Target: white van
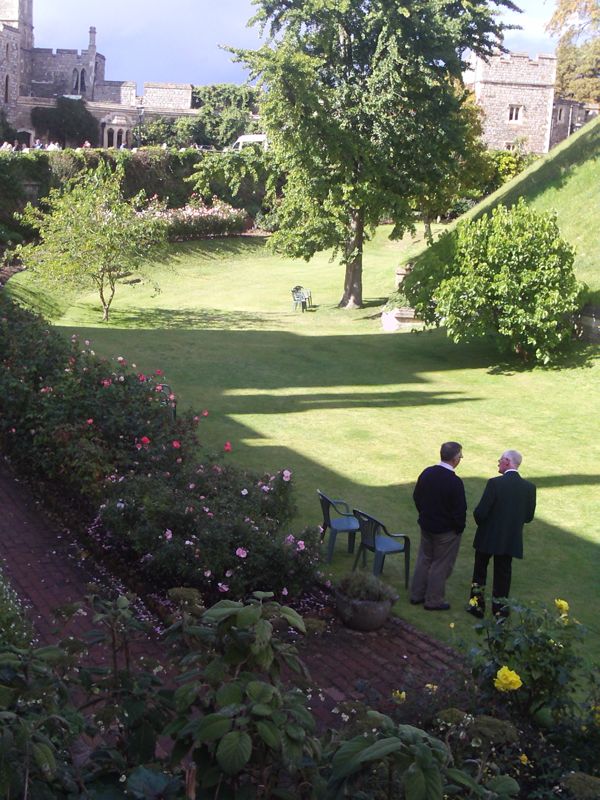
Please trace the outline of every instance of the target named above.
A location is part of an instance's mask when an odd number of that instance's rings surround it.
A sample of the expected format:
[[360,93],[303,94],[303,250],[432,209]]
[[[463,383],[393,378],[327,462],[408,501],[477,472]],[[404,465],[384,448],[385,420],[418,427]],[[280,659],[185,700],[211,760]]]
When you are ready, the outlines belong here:
[[246,135],[243,135],[237,138],[233,145],[228,149],[236,151],[240,151],[245,146],[255,144],[260,144],[264,150],[268,149],[268,143],[266,134],[250,134]]

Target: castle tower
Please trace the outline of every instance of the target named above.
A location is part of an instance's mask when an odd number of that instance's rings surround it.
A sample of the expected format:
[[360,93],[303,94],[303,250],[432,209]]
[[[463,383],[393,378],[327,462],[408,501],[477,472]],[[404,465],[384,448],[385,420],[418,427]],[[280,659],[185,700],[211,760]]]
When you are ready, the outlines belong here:
[[29,95],[31,74],[32,52],[34,46],[33,23],[33,0],[0,0],[0,21],[19,30],[20,36],[20,64],[19,73],[20,95]]

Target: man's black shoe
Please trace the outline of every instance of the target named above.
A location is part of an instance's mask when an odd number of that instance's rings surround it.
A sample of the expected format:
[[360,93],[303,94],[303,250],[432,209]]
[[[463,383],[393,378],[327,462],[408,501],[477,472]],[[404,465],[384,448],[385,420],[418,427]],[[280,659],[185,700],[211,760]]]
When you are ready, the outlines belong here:
[[445,611],[450,609],[450,604],[446,602],[445,602],[435,606],[428,606],[426,605],[424,606],[425,610],[434,611]]
[[479,619],[484,619],[484,610],[478,607],[479,606],[474,606],[468,605],[465,610],[470,614],[475,617]]

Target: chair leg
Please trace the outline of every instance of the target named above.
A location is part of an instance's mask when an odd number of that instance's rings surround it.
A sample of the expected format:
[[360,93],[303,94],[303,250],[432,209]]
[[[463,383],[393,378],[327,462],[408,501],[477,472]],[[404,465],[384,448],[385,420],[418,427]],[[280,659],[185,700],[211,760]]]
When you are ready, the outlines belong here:
[[409,589],[408,588],[409,584],[410,562],[410,542],[406,540],[405,545],[405,588]]
[[373,573],[376,577],[382,573],[385,559],[385,553],[375,552],[374,556],[373,567]]
[[360,544],[353,566],[352,571],[355,571],[359,560],[362,552],[363,558],[363,563],[365,558],[364,548]]
[[348,550],[349,554],[354,552],[355,542],[356,532],[349,532],[348,535]]
[[331,563],[333,556],[334,551],[337,532],[332,529],[331,528],[329,536],[328,547],[327,563]]

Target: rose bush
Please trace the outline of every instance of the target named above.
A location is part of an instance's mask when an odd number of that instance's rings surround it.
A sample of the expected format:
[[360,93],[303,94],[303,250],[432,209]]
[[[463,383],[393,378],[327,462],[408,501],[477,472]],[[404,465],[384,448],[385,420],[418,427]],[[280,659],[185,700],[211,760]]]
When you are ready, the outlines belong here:
[[[293,516],[292,473],[287,469],[260,477],[201,453],[196,437],[197,426],[208,424],[208,413],[175,415],[177,401],[160,369],[146,375],[121,356],[111,361],[97,357],[88,341],[74,336],[67,342],[42,319],[0,298],[0,447],[16,469],[38,485],[57,512],[74,511],[91,525],[89,534],[98,551],[120,559],[124,572],[140,577],[155,590],[182,584],[198,588],[208,597],[243,597],[253,590],[267,587],[283,595],[297,593],[313,580],[319,549],[319,532],[290,533],[287,527]],[[228,442],[223,445],[224,459],[233,446]]]
[[143,214],[151,214],[166,223],[167,229],[167,235],[170,241],[176,241],[234,234],[239,234],[251,227],[251,221],[244,209],[237,209],[214,197],[210,204],[205,204],[194,195],[188,204],[179,208],[155,209],[139,212]]

